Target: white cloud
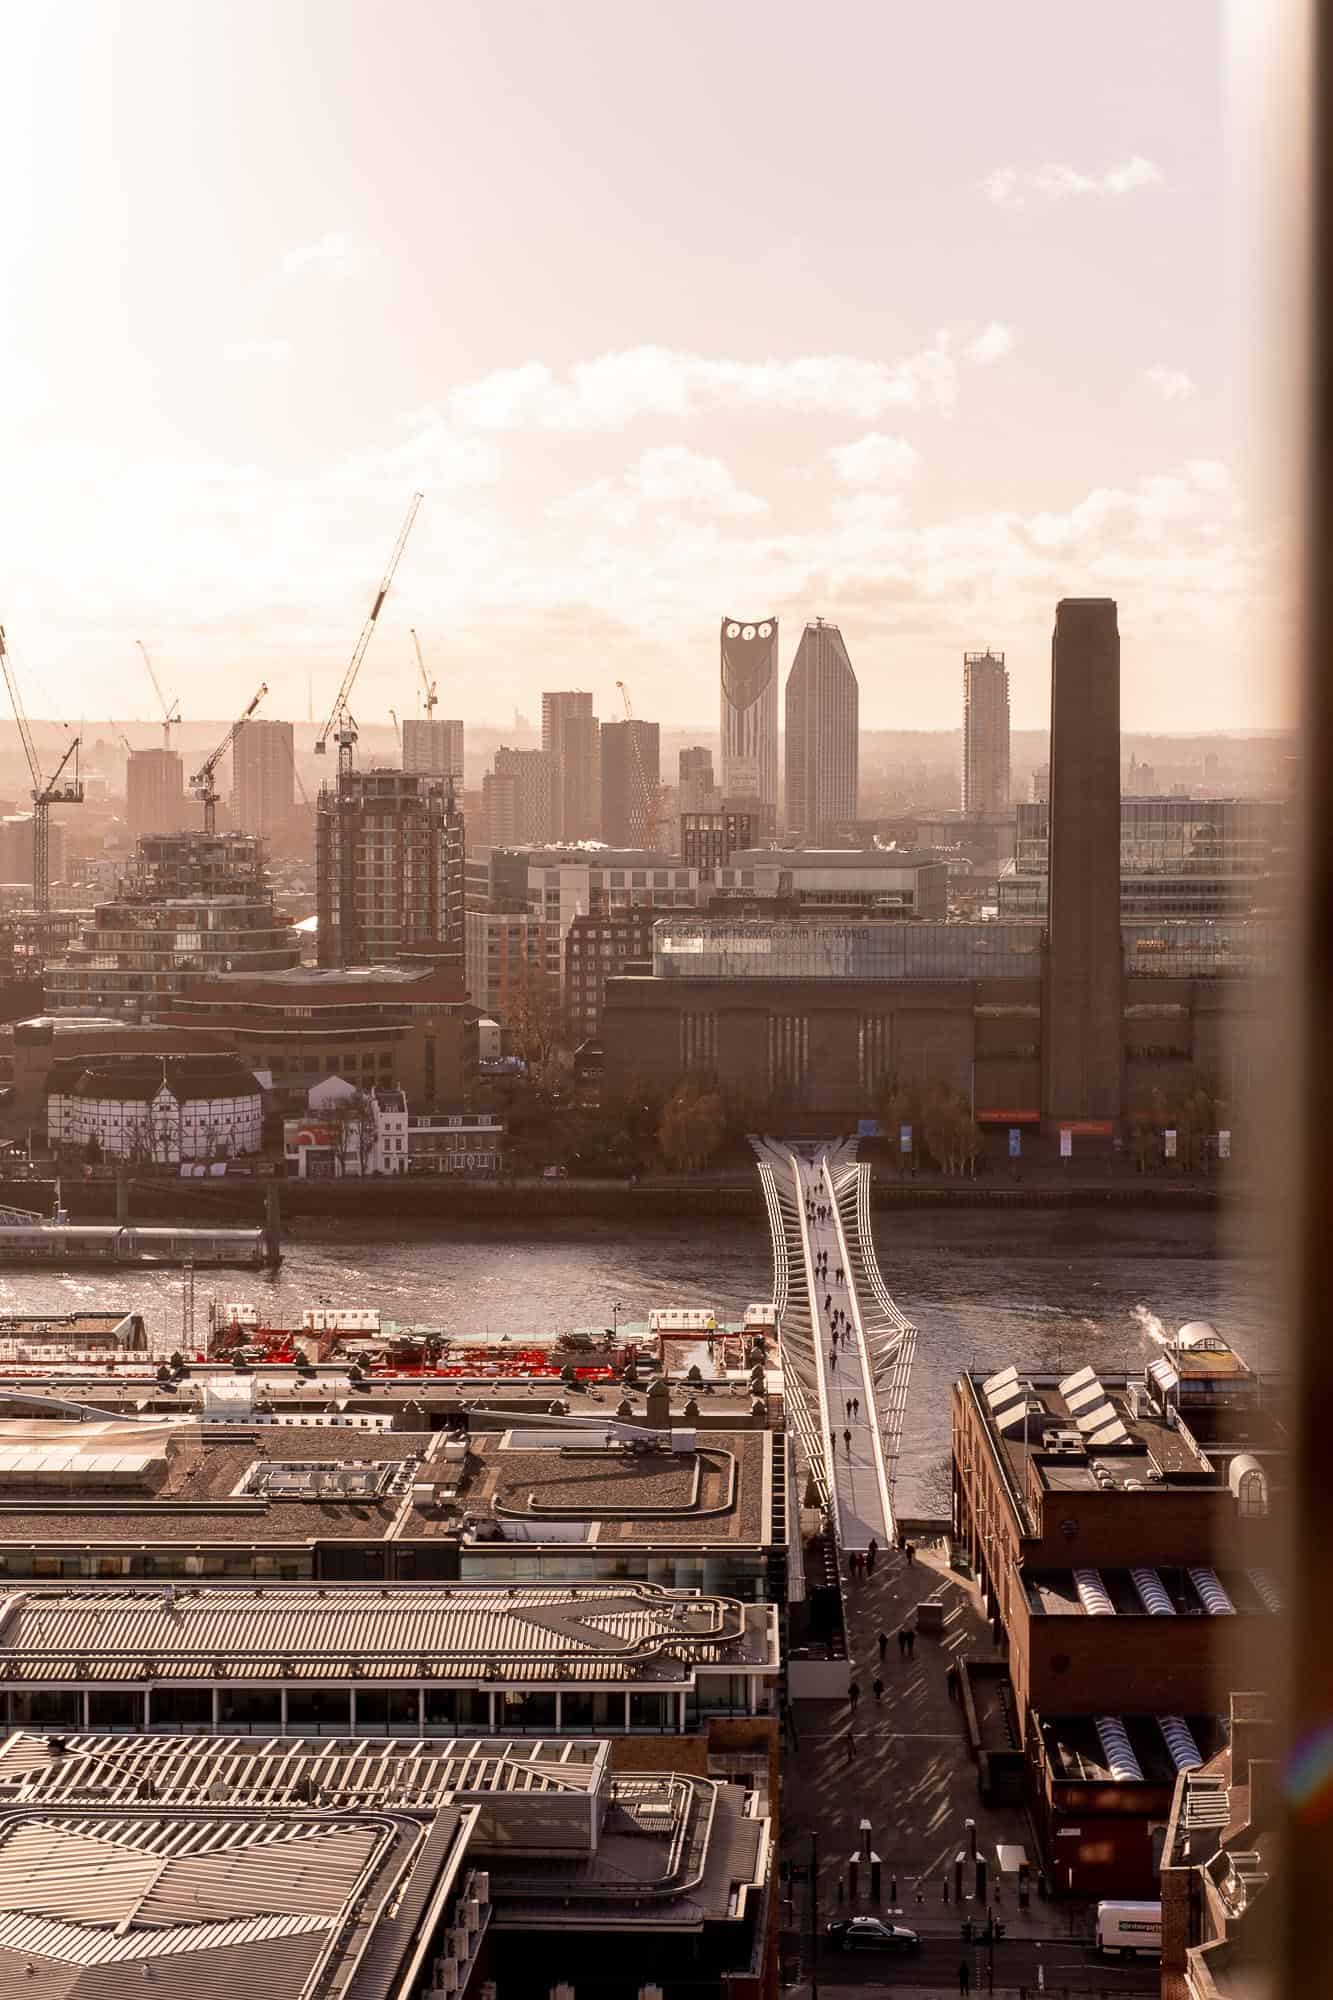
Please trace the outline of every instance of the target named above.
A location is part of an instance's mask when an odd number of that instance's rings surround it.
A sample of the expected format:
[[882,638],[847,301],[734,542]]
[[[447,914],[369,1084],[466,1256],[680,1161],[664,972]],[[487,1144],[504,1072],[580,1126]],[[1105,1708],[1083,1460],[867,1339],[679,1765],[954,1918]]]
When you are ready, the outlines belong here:
[[1165,177],[1159,165],[1141,154],[1134,154],[1094,175],[1062,162],[1049,161],[1028,169],[1007,165],[993,170],[981,184],[988,201],[997,206],[1021,207],[1029,197],[1051,201],[1092,195],[1118,197],[1164,182]]
[[974,363],[986,365],[1004,357],[1012,351],[1015,344],[1015,337],[1011,328],[999,322],[992,322],[964,348],[965,357]]
[[646,508],[661,507],[727,519],[764,513],[767,502],[738,486],[723,461],[679,446],[663,446],[648,451],[620,478],[603,478],[575,491],[552,509],[553,516],[593,520],[604,526],[628,527]]
[[786,414],[848,416],[871,421],[891,410],[923,408],[951,409],[957,395],[957,369],[944,334],[932,346],[894,363],[836,354],[754,362],[718,359],[652,346],[615,352],[574,366],[563,379],[542,362],[501,370],[457,390],[450,399],[450,414],[463,429],[506,431],[529,427],[571,431],[617,428],[646,415],[682,417],[718,409],[776,411]]
[[286,339],[276,338],[256,337],[232,343],[225,349],[226,359],[241,364],[265,364],[278,365],[285,364],[291,358],[291,344]]
[[311,242],[295,246],[285,253],[281,261],[282,274],[287,277],[320,276],[340,280],[367,275],[372,255],[365,247],[358,245],[348,231],[332,231]]
[[1148,384],[1163,401],[1172,402],[1187,400],[1196,393],[1196,384],[1187,372],[1161,364],[1156,364],[1144,370],[1144,378]]
[[1150,186],[1162,184],[1165,177],[1156,163],[1140,155],[1134,154],[1125,162],[1107,171],[1102,179],[1102,185],[1106,191],[1114,195],[1120,195]]
[[896,484],[910,477],[919,465],[921,456],[907,440],[872,431],[858,440],[830,448],[827,456],[839,481],[848,486],[866,487]]

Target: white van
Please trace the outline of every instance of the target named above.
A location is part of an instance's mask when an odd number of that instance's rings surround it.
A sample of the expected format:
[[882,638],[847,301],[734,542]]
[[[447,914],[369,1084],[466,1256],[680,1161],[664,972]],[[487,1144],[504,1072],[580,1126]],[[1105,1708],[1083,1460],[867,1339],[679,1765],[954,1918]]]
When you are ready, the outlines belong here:
[[1097,1949],[1106,1956],[1143,1956],[1161,1960],[1161,1902],[1135,1901],[1101,1901],[1097,1907]]

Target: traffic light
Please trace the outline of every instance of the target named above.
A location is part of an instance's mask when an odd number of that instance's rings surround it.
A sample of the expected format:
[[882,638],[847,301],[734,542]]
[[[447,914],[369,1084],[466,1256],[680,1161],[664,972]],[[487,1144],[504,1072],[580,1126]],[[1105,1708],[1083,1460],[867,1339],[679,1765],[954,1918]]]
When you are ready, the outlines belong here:
[[993,1926],[993,1937],[996,1942],[1004,1937],[1006,1926],[1004,1922],[1000,1920],[995,1920]]

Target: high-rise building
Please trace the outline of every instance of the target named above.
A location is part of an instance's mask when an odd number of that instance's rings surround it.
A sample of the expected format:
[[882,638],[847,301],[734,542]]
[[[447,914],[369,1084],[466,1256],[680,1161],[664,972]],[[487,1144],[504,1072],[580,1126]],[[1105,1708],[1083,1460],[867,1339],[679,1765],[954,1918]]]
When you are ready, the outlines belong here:
[[557,837],[556,810],[556,760],[550,753],[538,750],[516,750],[502,745],[496,752],[492,771],[483,775],[481,844],[497,846],[550,842]]
[[690,746],[679,751],[677,811],[679,815],[704,811],[712,808],[716,793],[712,752],[706,746]]
[[1050,757],[1048,940],[1043,1019],[1043,1115],[1050,1127],[1074,1124],[1111,1134],[1122,1114],[1122,950],[1120,900],[1119,640],[1116,603],[1109,599],[1065,599],[1058,604],[1052,646]]
[[320,795],[316,821],[318,963],[323,966],[381,963],[409,955],[454,962],[462,973],[464,889],[464,828],[449,781],[393,769],[373,768],[348,772]]
[[721,621],[720,652],[720,697],[722,788],[727,797],[754,796],[776,807],[778,796],[778,697],[779,667],[777,618],[769,618],[753,623],[726,618]]
[[402,724],[402,767],[405,771],[452,779],[457,792],[461,793],[464,773],[464,723],[458,719],[440,719],[432,717],[406,718]]
[[559,755],[561,733],[566,719],[593,716],[593,697],[588,691],[548,691],[542,693],[541,726],[542,735],[541,748],[548,753]]
[[555,691],[542,694],[542,750],[554,756],[556,763],[556,806],[557,838],[565,841],[596,840],[601,836],[601,775],[598,719],[593,712],[591,694],[583,691]]
[[787,681],[785,700],[786,826],[812,844],[824,840],[835,827],[856,819],[858,792],[858,685],[839,627],[817,620],[805,626]]
[[237,830],[266,837],[293,817],[295,773],[293,727],[292,722],[252,717],[239,732],[232,747],[231,811]]
[[963,736],[962,811],[975,816],[1007,812],[1010,800],[1010,713],[1009,682],[1004,653],[965,653],[963,668]]
[[601,748],[602,839],[612,846],[628,849],[658,847],[663,836],[669,844],[670,829],[658,829],[656,822],[660,774],[660,726],[657,722],[630,719],[601,725]]
[[176,832],[184,828],[186,817],[183,760],[177,751],[159,748],[131,750],[126,767],[126,814],[128,831],[136,838],[143,834]]

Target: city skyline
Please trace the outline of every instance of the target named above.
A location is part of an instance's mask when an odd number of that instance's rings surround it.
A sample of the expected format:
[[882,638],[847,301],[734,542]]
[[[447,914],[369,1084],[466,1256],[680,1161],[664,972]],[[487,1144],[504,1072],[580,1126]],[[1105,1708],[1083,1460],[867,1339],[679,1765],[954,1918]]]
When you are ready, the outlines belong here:
[[[513,39],[480,7],[399,9],[391,65],[370,25],[348,4],[322,9],[319,64],[310,65],[302,14],[281,6],[262,21],[200,1],[16,21],[11,54],[15,107],[0,143],[9,182],[32,196],[9,244],[11,282],[28,307],[4,332],[4,619],[34,715],[154,714],[133,642],[143,635],[168,691],[228,713],[266,678],[274,715],[323,714],[351,648],[396,515],[415,484],[427,499],[358,688],[365,716],[410,712],[417,686],[409,632],[420,629],[448,712],[471,726],[533,703],[540,687],[625,676],[638,711],[670,724],[706,715],[716,605],[762,606],[794,630],[817,614],[843,626],[858,662],[866,725],[951,721],[944,663],[992,639],[1011,661],[1016,728],[1043,719],[1046,607],[1059,596],[1106,589],[1123,605],[1126,711],[1154,729],[1188,727],[1204,687],[1219,726],[1284,721],[1250,677],[1263,621],[1262,554],[1283,526],[1252,509],[1243,379],[1250,290],[1221,257],[1223,32],[1213,9],[1129,7],[1114,35],[1041,5],[1027,37],[979,20],[974,61],[960,77],[946,26],[852,5],[835,48],[809,50],[783,5],[684,24],[587,2],[597,72],[542,18]],[[793,174],[785,140],[813,89],[843,136],[814,174]],[[449,121],[433,116],[432,73],[466,80]],[[1011,144],[982,113],[999,91],[1025,144]],[[524,138],[497,161],[488,139],[503,116]],[[680,103],[694,104],[703,141],[681,152]],[[1096,73],[1096,90],[1061,94],[1053,78]],[[768,106],[763,120],[736,118],[752,94]],[[569,135],[597,131],[586,157]]]

